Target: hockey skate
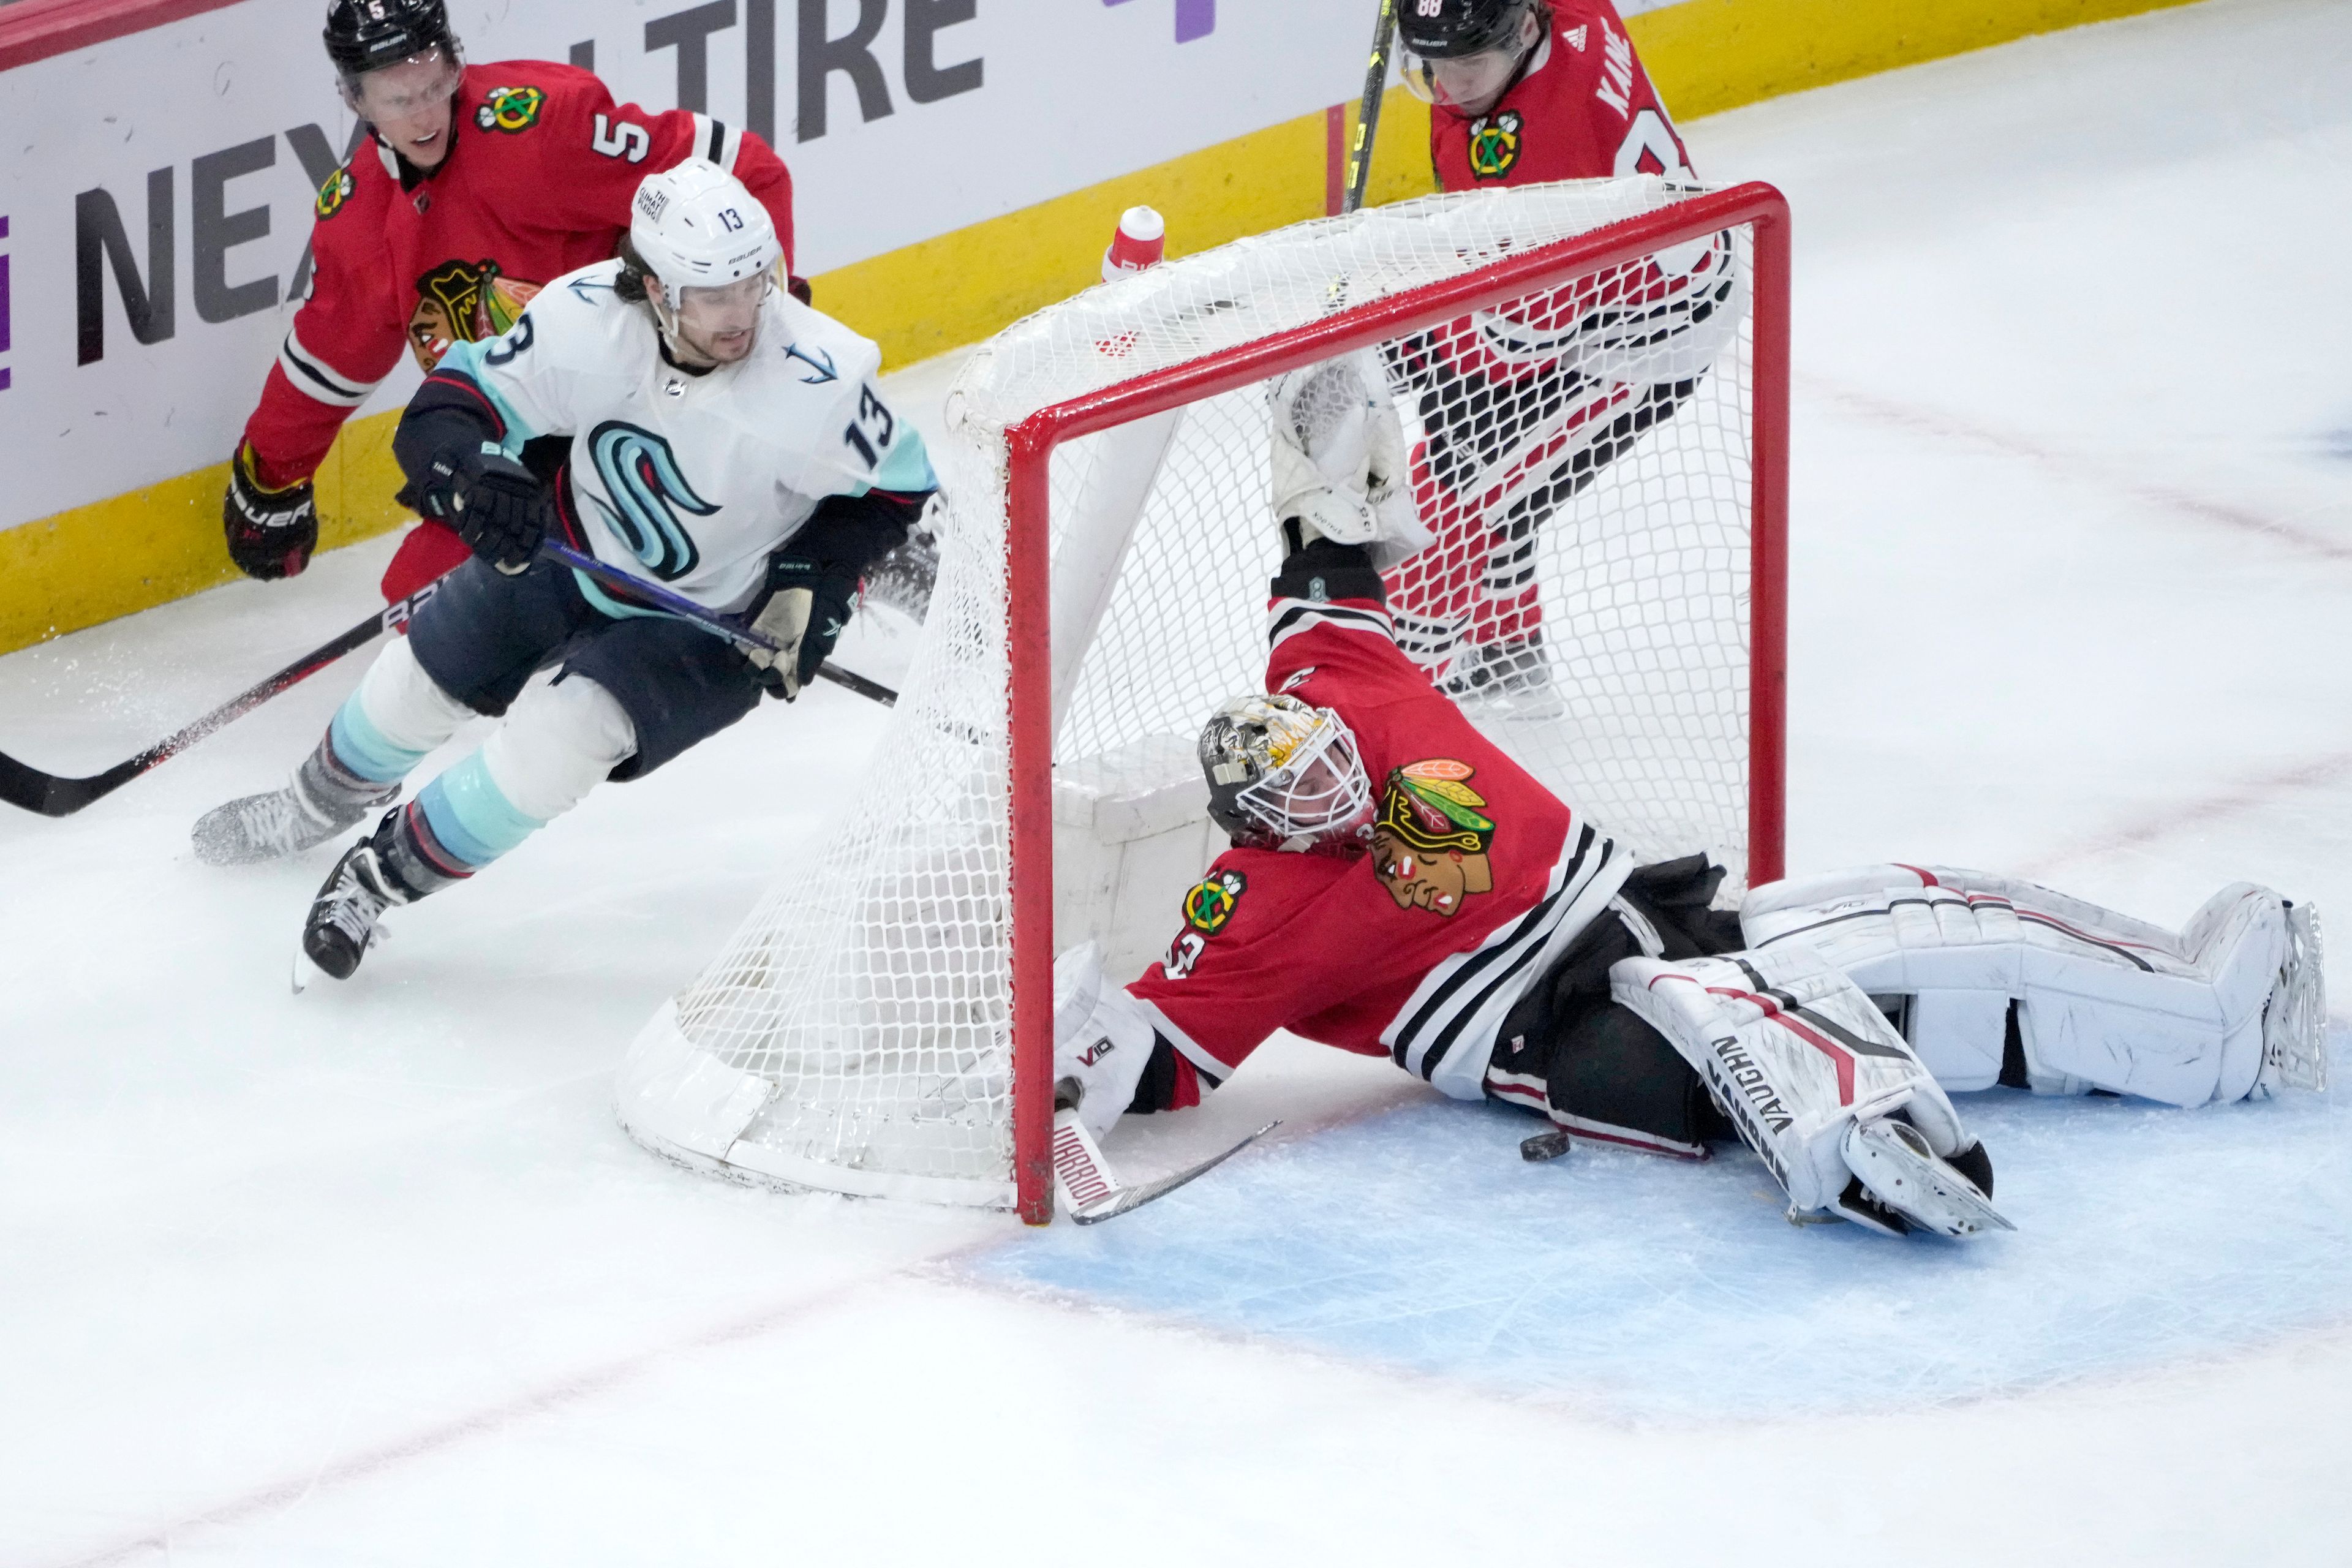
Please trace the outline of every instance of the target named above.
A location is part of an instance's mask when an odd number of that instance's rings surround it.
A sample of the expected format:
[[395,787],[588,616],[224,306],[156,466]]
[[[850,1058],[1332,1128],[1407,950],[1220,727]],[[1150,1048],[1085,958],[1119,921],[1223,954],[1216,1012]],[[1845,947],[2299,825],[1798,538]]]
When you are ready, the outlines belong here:
[[386,871],[371,840],[363,840],[344,853],[313,902],[305,925],[293,973],[293,990],[302,992],[313,972],[340,980],[351,978],[369,948],[385,937],[377,925],[385,910],[413,900]]
[[1474,719],[1543,720],[1559,717],[1565,710],[1538,632],[1525,638],[1474,646],[1456,658],[1454,667],[1439,684],[1441,689]]
[[300,994],[313,972],[341,980],[353,975],[369,948],[387,939],[378,921],[389,908],[411,904],[472,874],[435,859],[437,851],[427,849],[420,835],[430,836],[412,819],[414,806],[388,811],[371,836],[351,847],[340,859],[311,905],[293,967],[292,988]]
[[2321,934],[2315,910],[2310,904],[2286,904],[2286,948],[2277,981],[2265,1006],[2263,1023],[2263,1058],[2256,1086],[2256,1095],[2273,1093],[2282,1087],[2324,1092],[2326,1086],[2326,1012]]
[[354,777],[337,764],[323,741],[296,771],[287,787],[231,801],[205,814],[191,833],[197,859],[216,866],[253,864],[302,854],[361,823],[373,809],[390,804],[399,794],[399,784],[379,785]]
[[1886,1117],[1854,1122],[1844,1134],[1841,1152],[1864,1192],[1856,1195],[1851,1187],[1838,1206],[1848,1217],[1879,1229],[1895,1231],[1886,1219],[1955,1238],[1990,1230],[2017,1228],[1993,1207],[1989,1194],[1954,1163],[1937,1156],[1919,1130],[1906,1121]]

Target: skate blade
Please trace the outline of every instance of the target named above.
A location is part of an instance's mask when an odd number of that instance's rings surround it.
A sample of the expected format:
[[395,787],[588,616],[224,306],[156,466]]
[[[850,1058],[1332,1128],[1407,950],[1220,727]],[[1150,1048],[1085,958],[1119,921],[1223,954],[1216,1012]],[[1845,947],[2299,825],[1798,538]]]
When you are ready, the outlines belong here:
[[2017,1229],[1967,1177],[1910,1140],[1919,1137],[1909,1126],[1882,1120],[1851,1126],[1842,1142],[1845,1161],[1873,1197],[1920,1228],[1954,1238],[1994,1229]]
[[2286,914],[2291,974],[2278,988],[2263,1018],[2264,1061],[2257,1089],[2283,1088],[2325,1092],[2327,1081],[2325,1037],[2326,1014],[2322,938],[2315,910],[2308,903],[2289,905]]
[[303,994],[312,979],[324,977],[324,973],[310,958],[298,942],[291,962],[290,983],[292,994],[298,995]]

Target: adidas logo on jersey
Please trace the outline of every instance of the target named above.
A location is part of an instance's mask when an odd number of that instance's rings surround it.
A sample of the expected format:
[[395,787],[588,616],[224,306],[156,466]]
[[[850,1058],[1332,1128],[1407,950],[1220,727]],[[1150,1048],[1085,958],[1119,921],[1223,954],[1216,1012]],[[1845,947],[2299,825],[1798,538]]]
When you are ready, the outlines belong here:
[[1587,47],[1588,26],[1580,25],[1566,35],[1567,40],[1574,49],[1582,53]]

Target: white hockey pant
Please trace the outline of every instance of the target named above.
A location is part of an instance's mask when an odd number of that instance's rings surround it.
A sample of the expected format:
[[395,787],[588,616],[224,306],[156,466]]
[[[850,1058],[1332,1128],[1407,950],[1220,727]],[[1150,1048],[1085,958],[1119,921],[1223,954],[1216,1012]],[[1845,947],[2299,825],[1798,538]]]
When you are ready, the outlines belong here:
[[2008,1017],[2014,1005],[2028,1081],[2036,1093],[2081,1093],[2098,1089],[2185,1106],[2242,1099],[2255,1088],[2263,1062],[2263,1012],[2289,950],[2287,911],[2279,895],[2247,883],[2218,892],[2178,934],[2023,881],[1943,868],[1880,865],[1767,885],[1750,891],[1741,908],[1742,931],[1753,951],[1802,944],[1817,950],[1874,998],[1889,999],[1915,1051],[1947,1090],[1985,1089],[2000,1080]]

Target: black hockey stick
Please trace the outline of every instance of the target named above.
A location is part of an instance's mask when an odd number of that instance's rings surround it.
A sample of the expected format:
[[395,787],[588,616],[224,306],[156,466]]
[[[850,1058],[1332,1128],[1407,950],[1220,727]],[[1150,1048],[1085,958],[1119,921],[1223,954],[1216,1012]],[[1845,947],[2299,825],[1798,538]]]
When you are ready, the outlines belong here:
[[383,634],[404,624],[438,588],[437,580],[355,626],[236,697],[140,753],[100,773],[73,779],[43,773],[0,753],[0,801],[54,818],[72,815],[184,751],[228,723]]
[[[782,652],[780,646],[752,628],[650,581],[605,563],[549,539],[541,543],[541,551],[551,558],[713,633],[741,649]],[[817,675],[886,707],[895,706],[898,694],[891,689],[827,662],[820,665]]]
[[1369,184],[1373,141],[1383,101],[1390,55],[1395,29],[1397,0],[1381,0],[1357,130],[1351,151],[1343,213],[1354,213],[1361,207]]

